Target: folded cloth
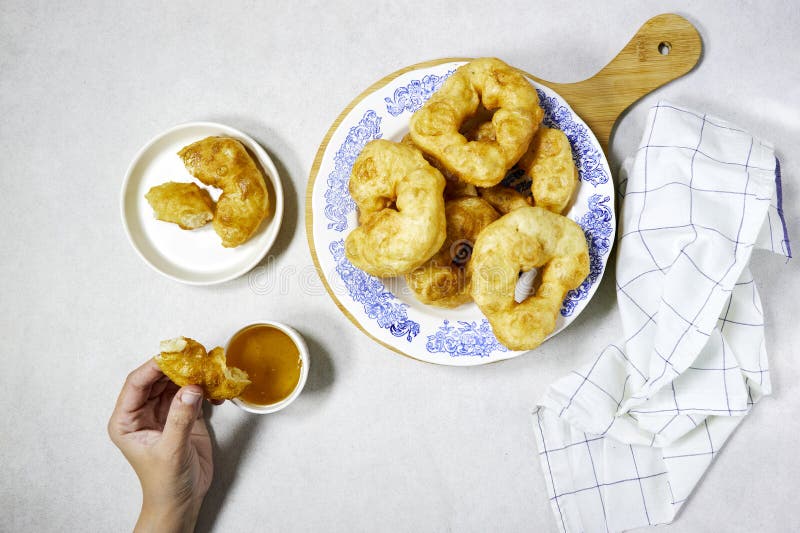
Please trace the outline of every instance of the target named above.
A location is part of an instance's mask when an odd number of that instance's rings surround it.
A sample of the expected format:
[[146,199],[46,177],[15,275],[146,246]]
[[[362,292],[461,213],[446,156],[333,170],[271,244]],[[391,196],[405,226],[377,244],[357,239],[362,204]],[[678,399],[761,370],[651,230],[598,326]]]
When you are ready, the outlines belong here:
[[541,462],[557,524],[565,532],[615,531],[671,522],[728,437],[754,404],[770,390],[761,301],[747,265],[753,248],[763,248],[789,258],[791,253],[782,210],[779,165],[771,145],[724,121],[661,101],[651,109],[640,146],[624,166],[616,267],[617,298],[624,334],[589,363],[551,385],[533,415]]

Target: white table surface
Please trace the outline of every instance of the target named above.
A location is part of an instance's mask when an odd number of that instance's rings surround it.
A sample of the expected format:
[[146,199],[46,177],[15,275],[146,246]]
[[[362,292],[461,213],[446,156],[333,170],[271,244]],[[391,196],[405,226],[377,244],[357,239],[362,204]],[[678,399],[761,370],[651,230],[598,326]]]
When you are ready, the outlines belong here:
[[[437,367],[401,357],[369,340],[339,312],[314,273],[304,233],[303,198],[314,154],[332,121],[359,92],[385,75],[412,63],[447,56],[496,56],[553,82],[588,78],[612,58],[646,19],[668,9],[688,17],[703,35],[705,51],[698,69],[635,104],[619,123],[609,156],[613,171],[638,142],[648,107],[661,97],[722,116],[775,143],[783,164],[784,202],[790,234],[797,239],[800,164],[800,70],[795,29],[800,25],[800,12],[789,2],[675,2],[668,8],[633,2],[587,8],[551,2],[455,2],[448,9],[427,1],[377,3],[361,0],[342,2],[34,2],[0,2],[0,238],[4,246],[0,268],[0,334],[3,355],[0,376],[0,531],[124,531],[133,525],[141,501],[136,477],[106,436],[105,424],[125,375],[156,351],[158,340],[184,334],[211,344],[223,343],[238,327],[259,319],[276,319],[295,326],[307,338],[313,357],[307,390],[287,411],[268,416],[246,415],[230,403],[212,410],[216,473],[198,525],[198,531],[556,531],[534,442],[530,412],[546,385],[595,355],[595,346],[618,335],[612,270],[589,306],[570,328],[529,355],[476,369]],[[219,121],[241,129],[258,139],[278,164],[286,193],[286,212],[278,242],[259,272],[281,281],[268,295],[253,289],[249,275],[213,288],[187,287],[156,274],[139,259],[124,236],[118,209],[121,180],[131,158],[150,137],[176,124],[197,120]],[[787,531],[798,526],[800,367],[795,354],[800,310],[798,263],[756,252],[751,264],[765,307],[774,394],[763,400],[731,439],[674,525],[664,531]]]

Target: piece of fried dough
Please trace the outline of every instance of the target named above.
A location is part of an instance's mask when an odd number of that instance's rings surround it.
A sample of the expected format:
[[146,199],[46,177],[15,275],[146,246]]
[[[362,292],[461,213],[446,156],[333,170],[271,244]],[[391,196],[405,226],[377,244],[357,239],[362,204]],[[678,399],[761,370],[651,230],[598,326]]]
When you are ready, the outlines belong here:
[[[454,199],[464,197],[474,197],[478,195],[476,187],[472,184],[466,183],[460,180],[446,169],[436,158],[428,154],[421,152],[424,158],[435,168],[440,171],[446,180],[445,184],[444,195],[445,200]],[[418,149],[407,133],[401,140],[402,144]]]
[[153,209],[155,218],[159,220],[176,224],[182,229],[189,230],[201,227],[211,221],[214,215],[214,202],[207,190],[201,188],[194,183],[168,182],[153,187],[144,195],[148,202]]
[[[530,350],[540,345],[555,328],[558,313],[567,292],[579,286],[589,273],[589,259],[587,242],[582,228],[570,219],[538,207],[524,207],[512,211],[488,226],[478,237],[469,267],[471,271],[471,290],[473,298],[490,323],[497,340],[511,350]],[[515,289],[520,272],[525,272],[535,268],[540,269],[541,283],[536,292],[520,303],[515,302]]]
[[500,216],[487,202],[477,197],[463,197],[446,202],[445,207],[447,230],[447,236],[440,250],[425,264],[409,273],[405,277],[408,286],[420,302],[444,308],[452,308],[471,301],[469,272],[467,268],[472,248],[477,237],[484,228]]
[[[410,135],[414,143],[427,153],[435,157],[462,181],[482,187],[489,187],[497,184],[505,177],[506,173],[525,153],[543,116],[536,90],[520,72],[496,58],[480,58],[472,61],[458,68],[410,119]],[[493,114],[491,119],[496,139],[470,142],[460,131],[464,122],[478,112],[480,104]]]
[[449,200],[470,197],[478,197],[477,189],[474,185],[463,182],[457,179],[452,180],[448,179],[445,186],[444,195],[445,200]]
[[514,189],[501,184],[490,188],[478,188],[478,193],[480,197],[491,205],[496,210],[502,214],[506,214],[515,209],[522,207],[526,207],[532,205],[532,200],[530,196],[526,196]]
[[160,345],[161,353],[154,358],[163,373],[179,386],[198,385],[202,387],[207,398],[215,400],[231,399],[240,395],[246,386],[250,384],[247,373],[237,367],[227,367],[224,350],[219,346],[207,353],[204,346],[191,338],[179,337],[178,338],[162,341]]
[[215,230],[221,238],[223,247],[236,247],[247,241],[258,228],[268,213],[269,205],[269,196],[262,173],[243,145],[236,139],[225,137],[209,137],[182,148],[178,153],[188,171],[204,184],[222,189],[222,193],[218,200],[215,214],[212,223]]
[[[563,213],[568,207],[578,183],[579,175],[572,158],[571,147],[565,134],[559,130],[540,126],[528,150],[522,157],[517,166],[531,178],[532,199],[535,204],[556,213]],[[465,134],[468,139],[483,141],[494,140],[495,136],[494,128],[491,122],[474,123]],[[511,204],[500,204],[504,198],[491,196],[486,198],[492,205],[502,213],[507,213],[514,206],[522,206],[518,202]],[[481,191],[500,190],[501,184],[491,188],[479,188],[479,195],[484,196]]]
[[404,274],[420,266],[439,250],[446,237],[446,226],[443,193],[445,180],[441,173],[429,164],[418,150],[410,146],[381,139],[367,143],[353,165],[349,185],[350,194],[358,207],[360,224],[345,239],[345,254],[353,265],[374,276],[394,276]]
[[578,183],[579,174],[573,159],[571,148],[568,138],[561,130],[544,127],[540,127],[531,143],[530,148],[517,164],[531,179],[531,191],[535,205],[556,213],[563,213],[569,205]]

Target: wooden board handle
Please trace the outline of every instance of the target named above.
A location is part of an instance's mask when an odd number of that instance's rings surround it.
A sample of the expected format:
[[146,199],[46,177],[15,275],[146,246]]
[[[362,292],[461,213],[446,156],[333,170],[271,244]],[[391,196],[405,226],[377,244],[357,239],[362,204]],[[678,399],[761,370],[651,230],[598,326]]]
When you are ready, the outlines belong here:
[[606,152],[613,127],[622,112],[637,100],[662,85],[687,73],[697,64],[702,52],[702,41],[696,28],[684,18],[674,14],[661,14],[646,21],[619,54],[600,71],[590,78],[579,82],[562,84],[537,80],[558,92],[590,127]]

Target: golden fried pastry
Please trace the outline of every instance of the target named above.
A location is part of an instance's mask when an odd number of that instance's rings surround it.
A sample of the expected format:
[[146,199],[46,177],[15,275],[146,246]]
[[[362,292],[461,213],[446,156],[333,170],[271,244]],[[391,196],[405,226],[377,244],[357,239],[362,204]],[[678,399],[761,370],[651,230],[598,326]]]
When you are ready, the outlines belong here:
[[[498,59],[483,58],[471,61],[457,69],[418,111],[411,116],[410,133],[412,141],[425,152],[435,157],[451,172],[463,181],[482,187],[497,185],[526,151],[543,116],[536,91],[521,73]],[[464,122],[477,113],[481,104],[493,114],[491,119],[496,139],[470,142],[460,131]]]
[[219,346],[207,353],[205,347],[193,339],[183,337],[179,337],[174,339],[162,341],[160,345],[161,353],[154,358],[163,373],[179,386],[198,385],[202,387],[207,398],[217,400],[231,399],[240,395],[246,386],[250,384],[247,373],[238,368],[227,366],[224,350]]
[[485,122],[476,126],[474,130],[470,131],[466,136],[472,140],[483,142],[487,142],[496,141],[496,136],[494,127],[492,122]]
[[[570,219],[538,207],[524,207],[513,210],[485,228],[478,237],[469,267],[471,271],[471,293],[476,303],[489,321],[496,337],[505,346],[514,350],[529,350],[538,347],[555,328],[557,315],[567,292],[579,286],[589,273],[589,259],[587,242],[582,228]],[[540,269],[541,283],[535,293],[518,304],[514,298],[519,274],[535,268]]]
[[423,264],[441,247],[446,235],[446,228],[443,193],[446,179],[425,160],[419,150],[405,144],[378,139],[367,143],[354,163],[349,184],[350,193],[359,210],[359,225],[345,239],[345,254],[353,265],[374,276],[394,276],[406,273]]
[[[428,162],[432,166],[441,172],[445,179],[444,199],[448,200],[463,197],[476,196],[478,195],[476,187],[472,184],[466,183],[460,180],[446,169],[436,158],[428,154],[421,152],[423,156]],[[405,134],[400,143],[418,149],[411,139],[409,134]]]
[[531,191],[535,205],[556,213],[563,213],[569,205],[578,182],[578,171],[573,160],[571,148],[568,138],[561,130],[544,127],[540,127],[535,136],[529,149],[517,165],[528,174],[532,180]]
[[167,182],[158,186],[153,187],[144,195],[154,211],[154,216],[160,220],[176,224],[182,229],[187,230],[195,229],[203,226],[213,219],[214,211],[214,203],[208,191],[199,187],[194,183]]
[[477,189],[474,185],[463,182],[457,179],[447,179],[446,182],[444,193],[445,200],[449,200],[468,197],[477,197],[478,195]]
[[493,113],[489,112],[483,105],[480,105],[478,111],[462,125],[461,132],[468,141],[496,141],[496,136],[494,126],[492,122]]
[[223,247],[236,247],[247,241],[258,228],[268,213],[269,205],[269,197],[263,175],[243,145],[235,139],[226,137],[209,137],[182,148],[178,153],[188,171],[204,184],[222,189],[222,193],[218,200],[215,214],[212,223],[215,230],[221,238]]
[[496,210],[502,214],[506,214],[515,209],[532,205],[532,197],[526,196],[514,189],[501,184],[490,188],[478,188],[478,193],[480,197],[491,205]]
[[469,289],[470,279],[466,267],[469,261],[473,244],[481,231],[500,216],[486,201],[476,197],[464,197],[446,202],[445,207],[447,235],[442,247],[428,262],[404,276],[408,286],[420,302],[446,308],[453,308],[472,300]]

